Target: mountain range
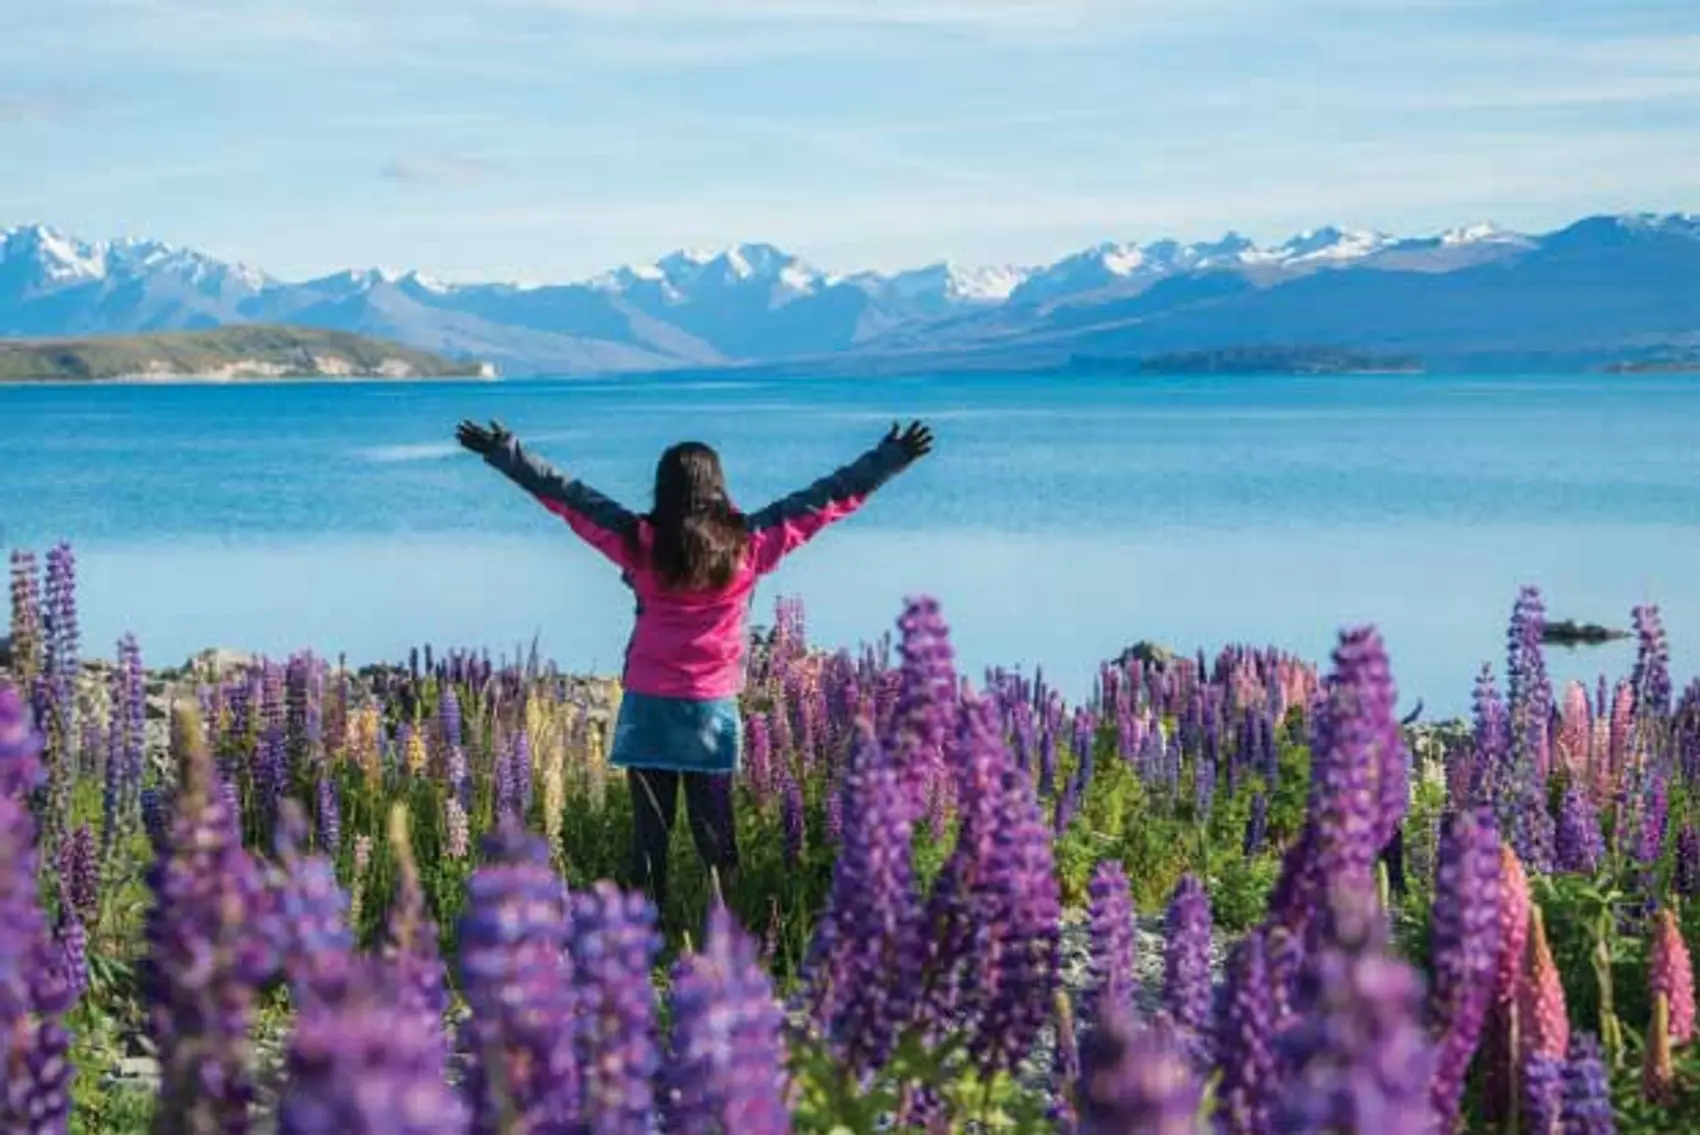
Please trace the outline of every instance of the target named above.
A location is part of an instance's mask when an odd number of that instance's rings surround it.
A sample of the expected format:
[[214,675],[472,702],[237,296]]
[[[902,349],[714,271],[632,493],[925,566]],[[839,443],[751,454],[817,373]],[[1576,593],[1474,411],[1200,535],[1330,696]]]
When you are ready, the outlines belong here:
[[769,244],[751,243],[716,252],[684,251],[570,284],[441,283],[417,272],[349,271],[297,283],[152,240],[86,241],[41,224],[0,230],[0,337],[27,338],[148,333],[247,324],[287,324],[380,337],[439,354],[491,361],[507,375],[582,375],[738,366],[807,366],[812,370],[1038,369],[1177,352],[1292,346],[1399,353],[1432,368],[1510,369],[1590,367],[1700,356],[1700,215],[1651,213],[1590,217],[1545,234],[1525,234],[1480,223],[1418,238],[1325,226],[1267,248],[1233,232],[1215,242],[1104,243],[1042,266],[967,267],[942,262],[897,273],[828,274]]

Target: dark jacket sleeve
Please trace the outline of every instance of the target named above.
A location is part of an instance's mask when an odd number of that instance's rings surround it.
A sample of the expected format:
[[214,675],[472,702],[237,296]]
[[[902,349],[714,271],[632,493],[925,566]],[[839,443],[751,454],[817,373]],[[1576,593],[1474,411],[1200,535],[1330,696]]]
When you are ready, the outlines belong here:
[[854,513],[876,490],[909,465],[910,459],[901,445],[894,441],[884,441],[852,462],[803,489],[770,504],[749,517],[756,572],[771,572],[786,555],[803,545],[829,525]]
[[508,477],[551,512],[562,518],[577,535],[625,571],[632,567],[630,534],[635,530],[636,517],[618,503],[578,480],[568,477],[545,460],[524,450],[517,438],[511,436],[485,456],[485,461]]

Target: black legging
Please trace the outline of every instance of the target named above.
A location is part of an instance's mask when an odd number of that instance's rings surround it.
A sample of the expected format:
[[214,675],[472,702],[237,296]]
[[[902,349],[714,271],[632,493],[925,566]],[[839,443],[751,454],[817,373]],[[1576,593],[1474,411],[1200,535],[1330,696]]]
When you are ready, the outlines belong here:
[[695,845],[705,864],[715,869],[723,880],[738,864],[729,775],[684,773],[667,770],[631,768],[626,771],[633,803],[633,873],[638,885],[646,890],[659,910],[665,908],[669,844],[678,804],[679,786],[683,781],[688,821]]

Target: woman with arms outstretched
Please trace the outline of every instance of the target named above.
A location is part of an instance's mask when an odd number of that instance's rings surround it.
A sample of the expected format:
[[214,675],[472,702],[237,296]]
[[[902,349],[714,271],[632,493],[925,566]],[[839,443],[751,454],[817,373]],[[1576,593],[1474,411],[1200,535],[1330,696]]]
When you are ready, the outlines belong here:
[[639,516],[528,452],[498,421],[484,427],[467,420],[457,428],[458,440],[564,520],[575,533],[618,567],[636,598],[636,623],[625,656],[622,697],[609,763],[626,771],[634,812],[633,872],[660,908],[665,904],[667,852],[682,785],[695,848],[722,880],[738,863],[728,778],[741,762],[742,722],[737,700],[743,686],[749,606],[757,581],[826,526],[855,512],[874,490],[932,450],[932,432],[918,421],[892,431],[861,457],[810,486],[746,516],[730,501],[719,456],[708,445],[686,441],[664,451],[656,467],[652,510]]

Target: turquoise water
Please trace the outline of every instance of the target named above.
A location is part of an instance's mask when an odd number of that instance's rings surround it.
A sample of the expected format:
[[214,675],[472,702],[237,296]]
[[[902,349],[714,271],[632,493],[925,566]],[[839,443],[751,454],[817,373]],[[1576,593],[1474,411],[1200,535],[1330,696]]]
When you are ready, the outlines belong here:
[[[881,634],[911,592],[940,597],[966,664],[1040,664],[1073,694],[1085,691],[1098,660],[1143,637],[1189,648],[1250,640],[1323,658],[1339,626],[1371,620],[1384,630],[1405,704],[1422,696],[1432,710],[1462,710],[1479,664],[1503,659],[1504,625],[1519,583],[1539,583],[1553,615],[1627,625],[1630,606],[1652,598],[1665,612],[1679,681],[1700,662],[1700,382],[1680,376],[1444,379],[1406,376],[1085,381],[962,376],[868,382],[722,379],[431,385],[0,387],[0,544],[36,547],[67,537],[80,549],[85,639],[98,654],[131,629],[152,661],[175,661],[210,643],[281,652],[305,646],[359,660],[400,657],[416,641],[511,648],[534,638],[565,666],[614,668],[622,650],[631,604],[613,572],[551,517],[451,443],[460,416],[498,416],[553,460],[632,505],[644,505],[654,456],[667,442],[695,436],[722,449],[739,502],[753,508],[855,456],[896,416],[924,415],[940,436],[936,455],[892,484],[862,512],[795,556],[757,599],[764,616],[779,593],[804,596],[816,638],[849,644]],[[1551,654],[1556,673],[1586,677],[1627,668],[1629,647]]]

